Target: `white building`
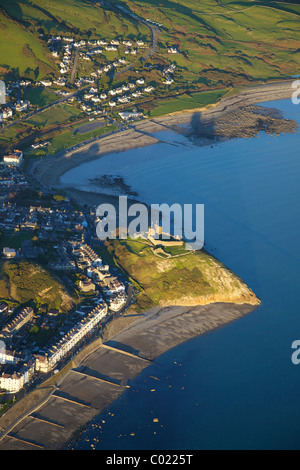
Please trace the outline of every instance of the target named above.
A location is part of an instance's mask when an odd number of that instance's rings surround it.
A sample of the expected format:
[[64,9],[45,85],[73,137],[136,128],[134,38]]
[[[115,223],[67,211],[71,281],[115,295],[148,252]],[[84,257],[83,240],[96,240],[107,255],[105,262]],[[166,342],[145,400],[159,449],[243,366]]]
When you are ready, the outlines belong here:
[[98,325],[107,314],[108,308],[106,304],[100,304],[95,308],[84,318],[66,333],[60,341],[51,347],[45,355],[36,355],[36,370],[46,373],[53,369],[58,362],[82,340],[94,327]]
[[7,119],[13,116],[13,112],[11,108],[7,107],[3,108],[2,108],[0,112],[0,121],[4,119]]
[[177,48],[175,47],[172,47],[168,48],[168,53],[171,54],[178,54],[179,52]]
[[143,116],[143,114],[142,113],[134,112],[120,112],[119,114],[122,119],[126,121],[131,120],[141,119]]
[[8,154],[3,157],[3,163],[16,166],[19,167],[21,164],[23,160],[23,152],[18,150],[15,150],[15,151]]
[[43,86],[48,87],[52,86],[52,81],[50,80],[41,80],[40,82]]
[[7,350],[9,349],[2,350],[0,347],[0,364],[16,364],[19,362],[20,358],[20,356],[13,350]]
[[5,390],[11,393],[15,393],[19,391],[23,388],[25,384],[29,382],[33,375],[35,371],[35,360],[31,360],[25,363],[21,363],[17,369],[12,371],[4,371],[0,377],[0,388]]
[[4,247],[3,250],[3,256],[6,258],[14,258],[16,255],[16,250],[14,248]]
[[18,112],[20,112],[27,111],[29,106],[29,102],[28,101],[24,101],[22,100],[18,102],[17,102],[15,106],[15,110]]

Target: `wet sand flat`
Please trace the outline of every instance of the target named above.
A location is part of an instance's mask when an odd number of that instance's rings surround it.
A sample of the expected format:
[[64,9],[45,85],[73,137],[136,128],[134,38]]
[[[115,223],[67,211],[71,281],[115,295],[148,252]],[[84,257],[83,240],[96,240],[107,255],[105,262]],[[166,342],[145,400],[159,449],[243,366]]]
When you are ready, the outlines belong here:
[[0,450],[15,449],[62,449],[78,429],[85,425],[94,417],[102,412],[127,389],[133,379],[153,361],[159,360],[159,356],[168,350],[189,339],[221,327],[238,319],[252,312],[256,307],[246,304],[217,303],[194,307],[159,307],[151,309],[121,332],[109,339],[67,374],[58,387],[45,403],[30,412],[4,435],[0,439]]

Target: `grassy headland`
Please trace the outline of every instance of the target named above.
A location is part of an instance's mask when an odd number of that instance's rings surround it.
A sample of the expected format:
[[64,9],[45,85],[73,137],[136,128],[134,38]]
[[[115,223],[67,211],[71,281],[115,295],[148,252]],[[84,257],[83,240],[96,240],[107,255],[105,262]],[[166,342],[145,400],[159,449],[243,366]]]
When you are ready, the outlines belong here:
[[193,251],[185,251],[182,246],[163,248],[159,246],[155,247],[148,240],[111,240],[106,242],[107,249],[116,264],[136,287],[139,292],[137,296],[135,307],[139,311],[151,308],[158,305],[164,307],[174,305],[187,306],[204,305],[216,302],[228,302],[240,304],[246,303],[253,305],[259,305],[259,301],[249,287],[219,261],[203,250]]

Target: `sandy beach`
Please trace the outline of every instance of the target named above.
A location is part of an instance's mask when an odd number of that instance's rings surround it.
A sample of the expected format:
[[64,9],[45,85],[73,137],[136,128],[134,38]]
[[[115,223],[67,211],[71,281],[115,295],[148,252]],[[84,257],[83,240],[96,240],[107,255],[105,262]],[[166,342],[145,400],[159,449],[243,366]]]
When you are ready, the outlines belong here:
[[[233,322],[254,311],[258,307],[247,304],[234,304],[224,302],[192,307],[175,306],[154,308],[146,312],[140,317],[127,315],[116,320],[109,325],[104,337],[87,356],[73,360],[66,373],[49,383],[32,399],[28,396],[19,408],[13,407],[0,418],[0,449],[63,449],[77,431],[105,409],[130,387],[131,381],[143,370],[155,361],[159,361],[159,356],[168,350],[196,336],[207,333]],[[237,95],[226,98],[219,103],[208,108],[172,114],[155,119],[149,119],[133,124],[131,128],[102,138],[76,151],[63,153],[38,160],[32,160],[27,170],[45,188],[59,188],[64,189],[79,202],[91,205],[98,203],[116,200],[116,196],[79,191],[77,188],[65,188],[60,181],[61,176],[73,168],[86,162],[94,160],[108,153],[128,150],[158,143],[160,138],[151,134],[170,129],[179,132],[181,126],[188,127],[196,114],[204,122],[210,119],[216,119],[241,107],[276,100],[290,98],[292,92],[291,81],[281,82],[251,87]]]
[[121,317],[109,326],[104,339],[95,345],[95,349],[83,359],[79,357],[73,361],[67,372],[60,377],[55,377],[39,390],[39,395],[33,398],[29,394],[19,405],[19,410],[13,408],[0,418],[1,433],[0,438],[0,450],[51,450],[64,448],[78,430],[83,428],[89,421],[99,414],[130,387],[131,381],[142,371],[154,362],[159,362],[159,356],[168,350],[189,339],[216,329],[239,319],[252,312],[256,307],[245,304],[239,305],[228,303],[215,303],[210,305],[191,307],[183,307],[153,308],[137,319],[132,317]]
[[[75,188],[69,188],[61,183],[61,178],[65,173],[82,164],[99,158],[109,153],[126,151],[132,149],[155,144],[162,141],[157,133],[166,130],[184,133],[194,120],[201,121],[204,125],[223,116],[233,112],[239,108],[269,101],[292,98],[292,80],[250,87],[236,95],[223,99],[218,103],[204,108],[170,114],[154,119],[148,119],[135,123],[130,124],[130,128],[123,131],[115,132],[111,134],[73,151],[71,150],[37,160],[32,160],[28,166],[28,172],[43,186],[47,188],[58,188],[73,192],[73,198],[81,195]],[[86,203],[92,198],[82,193],[80,200]],[[203,145],[208,143],[202,138]]]

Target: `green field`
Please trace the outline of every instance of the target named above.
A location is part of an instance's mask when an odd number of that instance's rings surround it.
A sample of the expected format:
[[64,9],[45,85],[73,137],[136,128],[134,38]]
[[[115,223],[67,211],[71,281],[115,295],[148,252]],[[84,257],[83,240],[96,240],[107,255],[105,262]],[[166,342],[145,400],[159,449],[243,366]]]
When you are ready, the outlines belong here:
[[10,74],[15,77],[22,76],[33,79],[40,79],[47,75],[58,73],[54,61],[48,49],[46,41],[41,38],[40,34],[51,35],[61,35],[84,39],[95,39],[99,38],[112,39],[117,37],[121,38],[136,38],[147,39],[150,31],[145,26],[131,21],[111,11],[97,7],[86,0],[53,0],[49,1],[41,0],[0,0],[0,76]]
[[32,88],[27,88],[23,90],[23,93],[22,98],[28,101],[32,104],[30,105],[35,105],[39,107],[41,107],[45,106],[54,102],[58,99],[58,95],[52,91],[44,88],[34,87]]
[[[159,35],[160,56],[167,60],[171,58],[178,66],[183,68],[182,75],[189,83],[195,83],[200,79],[205,79],[210,84],[236,85],[251,80],[262,80],[296,74],[298,67],[300,55],[299,49],[300,31],[300,5],[284,5],[278,2],[257,1],[205,0],[200,1],[196,0],[138,0],[112,0],[117,4],[124,4],[141,17],[148,18],[163,24],[164,28]],[[167,47],[175,45],[179,48],[180,54],[170,56],[167,52]]]
[[18,249],[20,249],[23,241],[32,239],[32,234],[28,233],[21,232],[15,232],[15,233],[7,235],[5,234],[1,234],[0,239],[0,248],[1,254],[4,247],[8,247]]
[[27,122],[28,123],[35,126],[41,126],[46,128],[50,126],[64,124],[73,119],[78,117],[83,112],[74,106],[66,104],[59,104],[61,105],[56,105],[28,119]]
[[167,114],[181,111],[195,109],[204,107],[210,104],[215,103],[220,99],[226,94],[227,90],[218,90],[214,91],[206,91],[190,94],[186,94],[173,98],[167,98],[163,100],[160,100],[153,102],[154,109],[150,111],[150,117],[156,117]]
[[73,130],[67,130],[49,139],[49,142],[52,144],[46,149],[42,149],[32,150],[27,153],[28,156],[38,156],[51,155],[55,153],[69,148],[85,141],[92,138],[95,138],[104,134],[112,131],[116,129],[115,125],[111,126],[105,126],[97,129],[93,131],[82,134],[78,133],[75,134]]

